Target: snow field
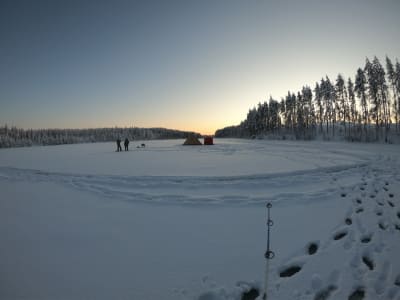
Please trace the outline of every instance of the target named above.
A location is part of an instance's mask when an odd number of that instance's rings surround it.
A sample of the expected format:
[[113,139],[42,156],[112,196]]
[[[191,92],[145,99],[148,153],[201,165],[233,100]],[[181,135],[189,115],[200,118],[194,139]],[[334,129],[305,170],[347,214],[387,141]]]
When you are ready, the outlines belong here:
[[0,186],[3,196],[0,201],[0,234],[2,241],[0,248],[0,298],[9,299],[194,299],[240,299],[243,292],[253,287],[263,288],[265,260],[263,256],[266,245],[265,202],[272,201],[272,249],[276,254],[270,265],[269,296],[273,299],[356,299],[362,295],[366,299],[400,299],[400,265],[397,258],[400,249],[399,152],[398,146],[336,143],[218,140],[215,147],[182,147],[179,141],[152,141],[146,143],[146,148],[115,154],[113,143],[8,149],[0,150]]

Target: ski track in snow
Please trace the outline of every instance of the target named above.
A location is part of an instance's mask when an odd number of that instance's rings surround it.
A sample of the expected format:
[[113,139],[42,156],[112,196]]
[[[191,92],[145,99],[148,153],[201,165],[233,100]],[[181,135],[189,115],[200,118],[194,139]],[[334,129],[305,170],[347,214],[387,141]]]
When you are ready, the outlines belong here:
[[[52,182],[72,187],[79,190],[105,195],[117,200],[133,201],[162,204],[199,205],[258,205],[263,204],[267,201],[283,204],[294,199],[299,203],[325,200],[339,192],[343,195],[355,189],[363,173],[371,166],[367,163],[357,163],[357,164],[334,167],[319,168],[312,170],[299,171],[275,174],[215,177],[155,176],[117,176],[72,174],[5,167],[0,167],[0,179],[15,181],[42,182]],[[375,162],[377,168],[379,168],[379,162]]]
[[[232,145],[227,143],[209,148],[192,148],[183,153],[189,152],[228,156],[236,154],[248,157],[266,155],[271,159],[275,157],[295,164],[304,160],[310,163],[312,169],[285,172],[262,174],[249,174],[234,176],[139,176],[86,174],[61,172],[38,169],[23,168],[23,164],[16,167],[0,166],[0,180],[39,182],[51,182],[68,186],[81,191],[91,192],[118,200],[167,205],[260,205],[268,201],[281,205],[290,204],[295,200],[297,204],[326,200],[337,194],[339,190],[343,195],[355,188],[361,177],[372,164],[379,170],[381,161],[385,157],[358,150],[355,152],[335,147],[331,149],[319,149],[320,146],[313,147],[301,145],[294,143],[284,143],[283,153],[280,142],[269,144],[267,148],[264,143],[253,142],[250,148],[248,142],[237,141]],[[159,147],[145,149],[149,152],[160,153],[183,151],[179,145],[170,147]],[[344,163],[338,165],[337,158],[344,158]],[[322,161],[329,166],[320,166]],[[318,159],[309,160],[314,157]]]

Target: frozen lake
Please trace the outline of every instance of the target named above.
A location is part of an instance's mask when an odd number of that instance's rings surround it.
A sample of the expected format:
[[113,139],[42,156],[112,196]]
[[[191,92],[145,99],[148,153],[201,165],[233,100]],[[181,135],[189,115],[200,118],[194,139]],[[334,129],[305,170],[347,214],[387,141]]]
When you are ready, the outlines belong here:
[[[313,299],[319,293],[329,290],[333,299],[344,299],[357,289],[363,289],[369,299],[398,299],[400,286],[395,284],[400,268],[396,254],[400,249],[399,146],[339,143],[217,139],[214,146],[182,146],[183,140],[148,141],[145,148],[135,148],[140,142],[131,143],[131,152],[116,153],[114,143],[104,143],[7,149],[0,149],[0,186],[2,193],[0,204],[0,299],[200,299],[240,299],[240,292],[246,284],[236,284],[242,281],[262,287],[265,261],[263,254],[266,246],[265,203],[271,201],[274,222],[272,245],[277,257],[271,261],[270,293],[276,299]],[[284,267],[299,266],[302,270],[288,279],[278,276]],[[318,253],[311,257],[304,249],[312,242],[318,245]],[[370,271],[364,262],[366,256],[375,267]],[[369,243],[359,242],[367,235],[373,237]],[[334,238],[338,232],[345,235],[338,240]]]

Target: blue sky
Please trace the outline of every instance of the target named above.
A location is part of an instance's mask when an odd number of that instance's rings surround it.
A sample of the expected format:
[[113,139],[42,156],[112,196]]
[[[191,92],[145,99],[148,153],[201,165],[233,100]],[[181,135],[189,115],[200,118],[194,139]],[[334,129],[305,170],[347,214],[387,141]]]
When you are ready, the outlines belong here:
[[329,1],[304,0],[260,1],[75,1],[16,1],[1,0],[0,5],[0,123],[27,128],[70,128],[116,126],[163,127],[198,131],[202,133],[213,133],[216,129],[238,123],[245,118],[248,109],[271,96],[279,100],[288,90],[297,91],[305,84],[312,85],[323,76],[336,77],[337,73],[353,77],[358,67],[364,65],[365,57],[376,55],[383,61],[386,54],[393,59],[400,57],[400,0],[373,1],[369,0]]

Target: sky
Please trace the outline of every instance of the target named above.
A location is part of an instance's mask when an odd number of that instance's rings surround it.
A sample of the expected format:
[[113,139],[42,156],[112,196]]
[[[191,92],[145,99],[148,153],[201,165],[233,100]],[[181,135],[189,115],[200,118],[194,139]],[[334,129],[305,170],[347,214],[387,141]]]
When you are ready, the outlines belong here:
[[120,126],[159,127],[196,131],[205,134],[212,134],[216,129],[237,124],[244,120],[249,109],[271,97],[278,100],[290,91],[297,92],[304,85],[312,86],[325,75],[334,78],[340,73],[353,78],[358,67],[363,67],[366,57],[377,56],[383,64],[386,54],[393,60],[400,57],[400,0],[337,0],[333,1],[313,0],[243,0],[161,1],[49,0],[0,0],[0,123],[25,128],[87,128]]

